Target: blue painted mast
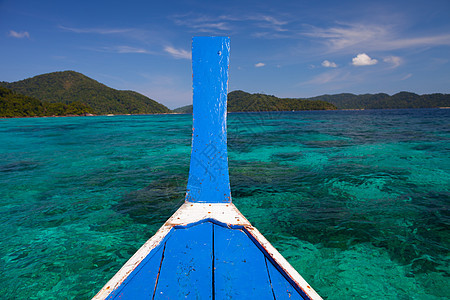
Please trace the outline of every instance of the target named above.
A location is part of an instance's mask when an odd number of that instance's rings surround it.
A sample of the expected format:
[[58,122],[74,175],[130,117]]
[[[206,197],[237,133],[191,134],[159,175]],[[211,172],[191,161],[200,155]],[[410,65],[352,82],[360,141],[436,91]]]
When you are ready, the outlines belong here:
[[189,176],[187,188],[186,201],[201,203],[231,203],[231,197],[228,168],[226,119],[227,115],[227,94],[230,41],[228,37],[194,37],[192,45],[193,91],[193,128],[192,147]]
[[231,202],[226,141],[227,93],[230,40],[226,37],[195,37],[192,44],[193,90],[193,130],[190,169],[185,202],[147,242],[143,245],[99,292],[93,299],[275,299],[322,299],[284,258],[240,212]]

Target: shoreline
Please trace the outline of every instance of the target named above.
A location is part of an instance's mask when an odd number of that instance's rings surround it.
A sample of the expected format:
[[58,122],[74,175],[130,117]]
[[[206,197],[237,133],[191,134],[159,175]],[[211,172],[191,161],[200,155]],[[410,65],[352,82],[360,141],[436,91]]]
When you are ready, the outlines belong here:
[[[0,116],[0,119],[14,119],[37,118],[56,118],[79,117],[103,117],[126,116],[132,116],[155,115],[178,115],[193,114],[191,113],[170,112],[168,113],[153,113],[131,114],[101,114],[71,115],[55,116],[57,115],[49,116],[22,116],[4,117]],[[325,110],[297,110],[275,111],[240,111],[226,112],[229,113],[266,113],[287,112],[285,113],[294,112],[299,112],[322,111],[359,111],[382,110],[396,110],[419,109],[450,109],[450,107],[431,107],[427,108],[390,108],[352,109],[347,109]]]
[[175,113],[144,113],[142,114],[98,114],[74,115],[64,115],[58,116],[54,115],[50,116],[22,116],[4,117],[0,116],[0,119],[10,119],[29,118],[56,118],[77,117],[104,117],[109,116],[107,117],[120,116],[128,116],[149,115],[160,115],[173,114],[177,114]]

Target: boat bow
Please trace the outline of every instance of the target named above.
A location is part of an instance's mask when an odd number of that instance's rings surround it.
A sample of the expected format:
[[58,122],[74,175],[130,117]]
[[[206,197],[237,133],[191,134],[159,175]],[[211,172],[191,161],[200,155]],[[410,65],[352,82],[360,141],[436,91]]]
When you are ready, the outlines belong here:
[[229,182],[226,140],[227,92],[230,40],[225,37],[198,37],[193,39],[192,53],[193,67],[193,119],[193,131],[190,169],[185,202],[97,294],[93,299],[232,299],[322,299],[289,263],[239,211],[232,202]]

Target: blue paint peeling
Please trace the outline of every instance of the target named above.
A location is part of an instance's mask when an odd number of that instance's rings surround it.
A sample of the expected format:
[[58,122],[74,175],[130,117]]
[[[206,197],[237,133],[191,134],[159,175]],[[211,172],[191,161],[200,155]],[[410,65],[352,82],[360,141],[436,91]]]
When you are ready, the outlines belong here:
[[193,91],[193,128],[192,147],[189,176],[186,197],[186,201],[192,202],[215,203],[231,203],[231,198],[228,167],[226,122],[227,112],[227,96],[230,41],[228,37],[194,37],[192,45]]

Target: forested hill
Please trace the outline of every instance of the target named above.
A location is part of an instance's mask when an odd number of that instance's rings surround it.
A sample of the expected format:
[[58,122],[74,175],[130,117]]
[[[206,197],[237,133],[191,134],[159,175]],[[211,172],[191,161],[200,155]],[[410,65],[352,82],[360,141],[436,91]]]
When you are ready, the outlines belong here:
[[[258,94],[253,94],[238,90],[228,93],[228,107],[227,105],[228,112],[249,112],[272,111],[285,111],[318,110],[335,110],[336,106],[327,102],[319,100],[311,100],[288,98],[279,98],[275,96],[256,93]],[[192,104],[175,109],[174,112],[181,113],[192,113]]]
[[[429,108],[450,107],[450,94],[443,94],[437,93],[420,95],[408,92],[401,92],[391,96],[385,93],[356,95],[350,93],[346,93],[331,95],[323,95],[302,100],[289,98],[280,98],[263,94],[251,94],[241,91],[235,91],[228,94],[228,112],[247,111],[308,110],[335,109],[393,109],[416,108]],[[176,108],[173,112],[184,113],[192,113],[192,105]]]
[[440,93],[419,95],[414,93],[406,92],[401,92],[391,96],[385,93],[371,94],[366,94],[358,95],[347,93],[331,95],[323,95],[308,99],[313,100],[320,100],[330,102],[340,109],[391,109],[414,108],[427,108],[450,107],[450,94],[438,94]]
[[279,98],[275,96],[256,93],[257,94],[252,94],[242,91],[233,91],[228,94],[228,112],[242,112],[265,111],[285,111],[316,110],[335,110],[337,106],[321,100],[312,100],[289,98]]
[[87,105],[76,101],[69,104],[43,102],[35,98],[16,93],[16,92],[0,86],[0,117],[25,117],[48,116],[86,115],[93,113],[93,109]]
[[0,86],[10,89],[17,93],[32,97],[43,102],[58,103],[69,104],[73,102],[77,102],[85,104],[92,108],[95,114],[135,114],[158,113],[167,113],[171,111],[168,108],[161,104],[145,96],[133,91],[128,91],[116,90],[98,82],[80,73],[72,71],[66,71],[62,72],[55,72],[36,76],[32,78],[10,83],[6,82],[0,82]]

